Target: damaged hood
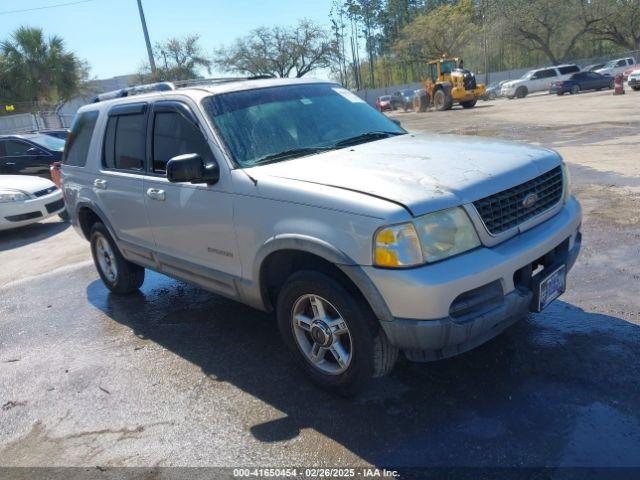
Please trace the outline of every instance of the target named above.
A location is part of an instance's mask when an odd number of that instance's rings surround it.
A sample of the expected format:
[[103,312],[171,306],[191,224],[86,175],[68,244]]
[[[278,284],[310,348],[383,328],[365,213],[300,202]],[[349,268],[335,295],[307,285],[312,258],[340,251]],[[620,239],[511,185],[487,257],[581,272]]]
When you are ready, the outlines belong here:
[[250,168],[251,175],[258,179],[264,176],[284,178],[359,192],[363,194],[385,199],[403,206],[414,215],[418,215],[475,201],[529,180],[559,165],[561,161],[559,155],[548,149],[486,138],[466,136],[417,134],[412,133],[282,162]]

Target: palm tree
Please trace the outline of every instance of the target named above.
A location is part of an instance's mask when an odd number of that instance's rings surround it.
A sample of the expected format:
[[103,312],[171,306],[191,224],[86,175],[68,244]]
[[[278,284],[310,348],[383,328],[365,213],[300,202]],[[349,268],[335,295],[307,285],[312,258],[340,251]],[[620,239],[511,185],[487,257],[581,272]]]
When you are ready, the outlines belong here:
[[6,87],[15,101],[39,101],[56,102],[68,99],[78,92],[80,84],[86,76],[86,67],[74,54],[65,50],[63,38],[55,35],[46,40],[41,28],[20,27],[12,34],[10,39],[0,42],[0,74],[4,79]]

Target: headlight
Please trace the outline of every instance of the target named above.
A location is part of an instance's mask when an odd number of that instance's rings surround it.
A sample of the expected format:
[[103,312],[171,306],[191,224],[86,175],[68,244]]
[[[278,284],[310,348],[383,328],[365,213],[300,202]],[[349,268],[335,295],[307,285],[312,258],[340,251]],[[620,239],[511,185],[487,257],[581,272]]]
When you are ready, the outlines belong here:
[[561,165],[562,170],[564,187],[563,198],[563,202],[566,203],[566,202],[569,198],[571,193],[571,184],[570,179],[569,170],[564,161]]
[[375,251],[374,262],[376,266],[389,267],[408,267],[438,261],[467,251],[477,247],[481,244],[475,229],[463,208],[457,207],[422,216],[412,223],[408,223],[381,228],[376,234],[374,242]]
[[408,267],[418,265],[423,263],[423,258],[418,237],[413,224],[409,223],[396,225],[382,228],[376,232],[374,242],[374,261],[375,265],[385,267]]
[[28,200],[29,196],[23,192],[11,190],[0,190],[0,203],[4,203],[17,202]]
[[417,219],[415,222],[421,244],[424,260],[428,262],[434,262],[451,256],[456,255],[480,246],[480,241],[474,227],[464,209],[460,207],[456,207],[426,215]]

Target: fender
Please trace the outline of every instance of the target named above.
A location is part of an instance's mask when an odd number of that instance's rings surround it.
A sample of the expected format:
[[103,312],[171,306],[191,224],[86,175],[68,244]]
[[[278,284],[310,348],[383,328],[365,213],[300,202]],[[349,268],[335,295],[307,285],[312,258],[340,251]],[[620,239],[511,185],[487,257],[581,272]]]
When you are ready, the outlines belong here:
[[335,265],[352,281],[366,299],[378,319],[390,322],[393,318],[387,306],[378,290],[362,269],[349,255],[327,242],[318,238],[300,234],[284,234],[272,237],[261,246],[256,255],[253,267],[253,282],[243,282],[245,300],[254,305],[259,304],[263,310],[269,310],[269,303],[268,296],[262,285],[262,269],[265,259],[272,253],[282,250],[295,250],[310,253],[322,258]]
[[[79,213],[82,208],[87,208],[94,212],[100,219],[100,220],[105,226],[114,240],[117,242],[119,241],[118,237],[115,233],[115,231],[111,224],[107,219],[107,217],[101,209],[94,203],[90,201],[86,200],[81,200],[76,203],[74,213],[71,218],[76,225],[82,230],[79,219]],[[89,240],[88,236],[83,233],[83,237],[84,235],[87,240]]]

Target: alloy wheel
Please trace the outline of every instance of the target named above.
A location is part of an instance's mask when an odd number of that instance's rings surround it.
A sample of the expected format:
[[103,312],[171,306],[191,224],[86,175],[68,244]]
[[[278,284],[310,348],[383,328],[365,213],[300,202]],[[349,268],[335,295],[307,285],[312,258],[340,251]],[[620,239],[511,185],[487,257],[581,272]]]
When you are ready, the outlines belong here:
[[108,240],[102,234],[97,234],[95,242],[96,257],[100,270],[111,283],[116,283],[118,272],[115,255]]
[[338,310],[327,300],[317,295],[307,294],[298,298],[294,304],[291,315],[292,328],[297,346],[311,365],[323,374],[338,375],[346,371],[351,363],[353,356],[353,344],[348,325]]

